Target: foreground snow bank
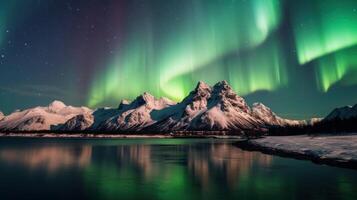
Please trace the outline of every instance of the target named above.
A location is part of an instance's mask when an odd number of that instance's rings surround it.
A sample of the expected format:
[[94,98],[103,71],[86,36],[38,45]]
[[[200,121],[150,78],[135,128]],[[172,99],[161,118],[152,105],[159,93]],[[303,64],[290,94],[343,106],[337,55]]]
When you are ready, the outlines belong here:
[[250,140],[243,146],[249,149],[259,150],[271,153],[284,154],[290,156],[311,160],[323,163],[338,164],[343,164],[347,166],[355,168],[357,161],[357,134],[352,135],[346,135],[332,136],[328,135],[316,136],[300,135],[302,136],[271,136],[254,140]]

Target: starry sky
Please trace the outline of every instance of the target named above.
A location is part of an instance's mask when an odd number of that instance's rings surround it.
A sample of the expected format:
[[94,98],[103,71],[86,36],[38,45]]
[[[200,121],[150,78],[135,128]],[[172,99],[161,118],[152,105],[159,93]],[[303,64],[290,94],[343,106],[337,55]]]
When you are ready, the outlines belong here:
[[15,110],[40,105],[45,105],[56,99],[75,106],[83,105],[91,107],[117,106],[121,99],[132,99],[146,91],[158,97],[165,96],[178,102],[193,89],[199,79],[211,84],[226,79],[238,94],[244,97],[250,104],[257,101],[262,102],[284,117],[299,119],[324,116],[335,107],[356,104],[357,98],[357,0],[301,0],[297,1],[281,0],[30,0],[0,0],[0,110],[7,114]]

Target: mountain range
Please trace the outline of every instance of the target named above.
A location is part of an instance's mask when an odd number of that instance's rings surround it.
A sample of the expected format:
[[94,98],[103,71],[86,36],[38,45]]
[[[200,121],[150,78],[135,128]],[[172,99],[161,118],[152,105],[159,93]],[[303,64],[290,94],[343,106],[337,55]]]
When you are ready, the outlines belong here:
[[[15,112],[5,116],[0,112],[0,131],[7,131],[104,131],[121,132],[119,131],[134,132],[142,131],[153,132],[192,131],[266,131],[271,127],[300,126],[320,120],[313,120],[309,121],[284,119],[278,116],[269,108],[261,103],[254,103],[250,108],[243,98],[237,95],[226,81],[222,81],[217,83],[212,87],[200,80],[195,88],[181,102],[177,103],[168,99],[163,97],[158,99],[146,92],[139,96],[131,102],[127,100],[122,100],[117,108],[100,108],[95,110],[85,107],[74,107],[65,105],[63,102],[55,101],[45,107],[37,107]],[[349,111],[349,109],[345,108],[342,110],[336,110],[329,115],[326,119],[331,119]],[[350,108],[352,113],[356,116],[357,105]],[[349,116],[349,114],[343,114],[343,116]]]

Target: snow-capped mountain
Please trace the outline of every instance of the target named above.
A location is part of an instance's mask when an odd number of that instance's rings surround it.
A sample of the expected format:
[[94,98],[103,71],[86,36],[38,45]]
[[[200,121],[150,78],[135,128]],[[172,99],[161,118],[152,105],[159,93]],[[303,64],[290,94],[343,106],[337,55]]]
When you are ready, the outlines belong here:
[[353,118],[357,118],[357,104],[353,106],[346,106],[334,109],[334,110],[323,119],[323,121],[341,120],[345,120]]
[[258,120],[255,119],[251,114],[251,110],[244,100],[235,93],[226,81],[222,81],[211,87],[203,82],[199,82],[194,90],[180,103],[167,109],[166,113],[170,114],[154,126],[154,129],[167,130],[232,130],[253,129],[257,129],[261,128],[263,124]]
[[79,107],[66,106],[63,102],[57,101],[53,101],[49,106],[43,107],[37,107],[21,111],[16,111],[7,116],[2,120],[0,122],[0,130],[13,131],[31,131],[50,130],[52,126],[56,126],[56,125],[65,123],[66,121],[75,116],[81,114],[93,112],[89,108],[83,107]]
[[[157,110],[162,110],[166,108],[175,104],[177,104],[166,98],[157,99],[150,94],[145,92],[143,95],[138,96],[135,100],[130,103],[127,101],[122,101],[118,108],[117,113],[104,121],[100,125],[99,129],[102,130],[131,130],[138,131],[151,125],[155,123],[158,119],[152,117],[151,112]],[[91,127],[92,130],[98,129],[95,127]]]
[[260,103],[255,103],[251,109],[242,97],[238,96],[225,80],[216,84],[212,87],[200,81],[192,92],[185,98],[180,103],[176,103],[164,97],[158,99],[149,93],[145,93],[139,96],[131,102],[123,99],[117,108],[100,108],[93,111],[84,107],[78,108],[67,106],[63,102],[55,101],[46,107],[38,107],[22,111],[15,112],[4,118],[0,123],[0,130],[29,131],[45,130],[68,131],[159,131],[163,132],[174,131],[197,130],[212,130],[216,131],[221,130],[265,130],[271,126],[303,125],[304,121],[287,120],[279,117],[267,107]]
[[157,122],[157,118],[152,119],[151,112],[164,109],[176,103],[166,98],[157,99],[149,93],[145,92],[145,93],[137,97],[134,101],[130,102],[127,100],[123,100],[119,105],[117,109],[109,108],[104,108],[96,110],[92,113],[88,113],[85,115],[80,115],[72,118],[59,128],[59,130],[65,130],[69,131],[78,130],[90,130],[94,131],[98,130],[107,131],[130,131],[138,131],[151,125]]
[[306,124],[306,122],[301,120],[294,120],[284,119],[278,116],[269,108],[263,104],[261,103],[254,103],[252,107],[252,115],[257,119],[261,120],[265,125],[270,126],[295,126],[302,125]]

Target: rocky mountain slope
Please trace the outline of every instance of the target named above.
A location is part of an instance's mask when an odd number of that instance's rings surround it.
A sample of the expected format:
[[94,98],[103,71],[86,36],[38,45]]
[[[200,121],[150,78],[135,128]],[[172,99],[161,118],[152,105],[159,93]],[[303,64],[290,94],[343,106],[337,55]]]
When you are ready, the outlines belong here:
[[15,112],[4,118],[0,123],[0,130],[29,131],[45,130],[74,131],[81,131],[85,130],[92,131],[160,131],[164,132],[192,130],[197,131],[212,130],[216,131],[223,130],[249,130],[258,131],[265,130],[271,126],[292,126],[305,124],[305,121],[287,120],[278,116],[267,107],[261,103],[255,103],[251,109],[243,98],[237,95],[226,81],[221,81],[212,87],[203,82],[199,82],[194,90],[178,104],[166,98],[156,98],[149,93],[145,93],[139,96],[131,102],[123,100],[117,108],[101,108],[94,111],[84,107],[78,108],[64,105],[62,102],[56,101],[51,104],[47,107],[38,107],[22,111]]
[[297,126],[306,124],[306,122],[304,121],[298,120],[294,120],[284,119],[278,116],[269,108],[263,104],[261,103],[254,103],[252,109],[252,115],[256,118],[262,121],[265,125],[270,126]]

